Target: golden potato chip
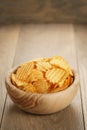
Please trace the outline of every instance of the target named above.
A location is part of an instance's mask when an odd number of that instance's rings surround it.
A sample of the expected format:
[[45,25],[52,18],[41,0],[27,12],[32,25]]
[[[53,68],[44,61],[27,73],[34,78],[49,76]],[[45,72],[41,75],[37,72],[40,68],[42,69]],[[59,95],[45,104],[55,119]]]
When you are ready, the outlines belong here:
[[40,61],[44,62],[48,62],[50,58],[38,58],[33,61],[37,62]]
[[[24,82],[22,82],[19,80],[17,78],[15,74],[12,74],[12,80],[13,84],[18,86],[19,87],[24,85]],[[25,84],[26,84],[26,83],[25,82]]]
[[50,63],[42,61],[40,61],[36,63],[36,66],[38,70],[43,71],[44,71],[44,72],[52,67],[50,64]]
[[69,72],[66,72],[64,76],[63,76],[61,80],[60,78],[60,81],[58,83],[59,87],[63,87],[62,86],[67,78],[69,77]]
[[61,68],[66,70],[69,66],[68,65],[68,64],[63,58],[59,56],[54,56],[56,57],[53,57],[50,61],[51,64]]
[[14,74],[12,74],[12,79],[13,85],[15,82],[15,86],[16,84],[18,88],[27,92],[35,92],[36,91],[35,87],[32,87],[34,86],[30,83],[27,83],[23,81],[17,79],[16,75]]
[[17,72],[16,73],[18,79],[25,81],[27,77],[28,77],[34,67],[34,63],[33,62],[29,62],[29,63],[24,64],[18,68]]
[[53,85],[53,89],[58,88],[59,87],[58,83],[56,83]]
[[48,91],[49,86],[47,82],[45,81],[47,80],[41,79],[37,80],[37,81],[33,83],[33,85],[36,89],[38,93],[47,93]]
[[42,79],[43,77],[43,73],[41,71],[34,69],[33,69],[30,74],[28,78],[27,76],[27,82],[33,82],[39,80],[37,79]]
[[24,91],[29,92],[34,92],[32,93],[36,92],[36,88],[30,83],[28,84],[26,84],[23,89]]
[[59,86],[51,90],[51,92],[58,92],[63,90],[67,88],[67,86],[68,88],[70,84],[69,83],[69,79],[70,81],[69,76],[64,82],[60,88]]
[[46,76],[47,80],[48,80],[53,83],[58,83],[60,80],[65,74],[66,73],[65,70],[64,70],[57,68],[58,69],[52,68],[54,69],[49,70],[46,72]]
[[73,77],[69,76],[68,81],[69,79],[69,85],[71,85],[73,83],[74,79]]
[[69,77],[65,80],[63,86],[62,84],[62,88],[67,87],[65,88],[70,87],[68,86],[72,84],[70,83],[71,81],[71,76],[67,76]]
[[62,86],[63,87],[69,87],[67,86],[71,85],[71,76],[69,75],[64,82]]
[[67,70],[72,77],[73,75],[73,73],[70,67],[67,69]]
[[43,58],[42,61],[47,62],[49,62],[50,58]]
[[68,87],[67,84],[66,85],[62,87],[58,87],[54,89],[52,89],[51,93],[58,92],[63,90],[67,88]]
[[18,87],[24,85],[24,82],[26,85],[26,82],[22,81],[21,81],[18,79],[17,78],[15,74],[12,74],[12,80],[13,84],[17,85]]
[[27,85],[27,83],[23,81],[16,79],[16,85],[20,88]]
[[26,82],[22,81],[18,79],[17,80],[16,74],[12,74],[12,82],[14,85],[18,85],[16,86],[20,88],[20,86],[22,86],[26,85]]

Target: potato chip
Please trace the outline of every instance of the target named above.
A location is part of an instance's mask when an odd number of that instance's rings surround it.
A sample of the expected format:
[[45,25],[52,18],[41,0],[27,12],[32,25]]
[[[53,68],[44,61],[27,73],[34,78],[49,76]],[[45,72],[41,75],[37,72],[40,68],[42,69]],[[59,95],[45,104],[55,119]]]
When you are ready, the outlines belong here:
[[72,77],[73,75],[73,73],[70,67],[67,69],[67,70]]
[[30,83],[27,83],[23,81],[17,79],[16,75],[14,74],[12,74],[12,79],[13,85],[15,82],[15,86],[16,84],[18,88],[27,92],[35,92],[36,91],[35,87],[32,87],[34,86]]
[[53,89],[58,88],[59,87],[58,83],[56,83],[53,85]]
[[29,75],[34,67],[34,63],[32,62],[28,62],[30,63],[22,64],[24,65],[20,66],[20,69],[19,67],[16,73],[18,79],[25,81],[26,79]]
[[36,88],[30,83],[28,84],[26,84],[23,89],[24,91],[29,92],[34,92],[32,93],[36,92]]
[[59,86],[55,88],[52,90],[50,91],[53,92],[58,92],[63,90],[67,88],[67,86],[68,88],[70,84],[69,83],[69,78],[67,78],[64,82],[60,88]]
[[22,81],[18,79],[17,78],[16,74],[12,74],[12,82],[13,84],[18,86],[20,89],[20,86],[22,86],[26,85],[26,82]]
[[27,83],[23,81],[19,81],[21,80],[17,79],[16,74],[12,74],[12,83],[17,86],[17,87],[21,89],[22,88],[23,90],[23,85],[24,87]]
[[67,85],[62,87],[58,87],[56,88],[51,90],[51,93],[58,92],[63,90],[67,88],[68,86]]
[[66,70],[69,66],[68,65],[68,64],[62,57],[58,56],[54,57],[50,60],[50,62],[51,64],[61,68]]
[[33,61],[37,62],[40,61],[44,62],[48,62],[50,58],[38,58]]
[[22,87],[22,89],[24,85],[25,86],[28,84],[25,82],[17,79],[16,81],[16,85],[20,88]]
[[36,63],[36,66],[38,70],[43,71],[44,71],[44,72],[52,67],[50,64],[50,63],[42,61],[40,61]]
[[27,77],[27,82],[33,82],[39,80],[37,79],[42,79],[43,77],[43,73],[40,71],[35,69],[34,68],[31,72],[29,77]]
[[45,81],[47,80],[41,79],[37,80],[37,81],[33,83],[33,85],[36,89],[38,93],[47,93],[48,91],[49,86],[47,82]]
[[71,85],[71,76],[69,75],[66,79],[62,85],[62,88],[67,87],[70,85]]
[[66,72],[64,76],[62,78],[58,83],[59,87],[63,87],[62,86],[67,78],[69,77],[69,72]]
[[60,80],[65,74],[66,73],[65,70],[64,70],[57,68],[58,69],[52,68],[54,69],[49,70],[46,72],[46,76],[47,80],[48,80],[53,83],[58,83]]
[[43,58],[42,61],[47,62],[49,62],[50,58]]

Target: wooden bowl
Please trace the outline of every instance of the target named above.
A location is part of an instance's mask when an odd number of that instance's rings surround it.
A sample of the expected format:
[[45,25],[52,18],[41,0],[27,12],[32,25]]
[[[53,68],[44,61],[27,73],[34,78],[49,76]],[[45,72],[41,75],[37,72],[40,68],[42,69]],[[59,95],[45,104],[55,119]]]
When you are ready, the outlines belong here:
[[65,108],[70,104],[72,100],[75,96],[78,89],[79,83],[79,77],[76,71],[74,70],[73,69],[74,76],[74,80],[73,84],[64,90],[63,90],[59,92],[54,93],[42,94],[27,92],[21,90],[14,86],[11,81],[11,73],[15,71],[18,67],[15,67],[17,68],[11,70],[8,74],[5,81],[6,85],[7,91],[12,100],[18,107],[27,112],[38,114],[47,114],[56,112],[61,110]]

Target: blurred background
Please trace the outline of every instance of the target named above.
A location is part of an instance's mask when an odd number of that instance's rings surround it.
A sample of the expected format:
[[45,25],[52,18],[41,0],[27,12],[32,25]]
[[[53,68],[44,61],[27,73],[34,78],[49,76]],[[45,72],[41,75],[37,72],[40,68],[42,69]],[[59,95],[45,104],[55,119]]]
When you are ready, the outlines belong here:
[[15,23],[87,23],[87,0],[0,0],[0,22],[1,24],[6,23],[4,24]]

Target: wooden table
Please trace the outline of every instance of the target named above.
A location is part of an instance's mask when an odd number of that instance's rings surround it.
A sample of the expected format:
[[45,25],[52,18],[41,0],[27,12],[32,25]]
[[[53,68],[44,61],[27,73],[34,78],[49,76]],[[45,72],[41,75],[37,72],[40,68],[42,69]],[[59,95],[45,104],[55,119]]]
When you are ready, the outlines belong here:
[[[87,87],[86,83],[87,75],[87,26],[85,25],[60,24],[40,25],[30,25],[26,24],[28,25],[18,25],[0,26],[0,126],[1,130],[87,130]],[[23,112],[23,111],[16,107],[12,101],[10,99],[6,91],[5,84],[5,77],[7,72],[13,67],[23,62],[36,58],[41,57],[46,57],[53,56],[56,55],[60,55],[64,57],[68,61],[71,66],[72,67],[77,70],[80,76],[80,86],[78,92],[76,96],[70,105],[65,109],[59,112],[53,114],[47,115],[35,115],[28,113]]]

